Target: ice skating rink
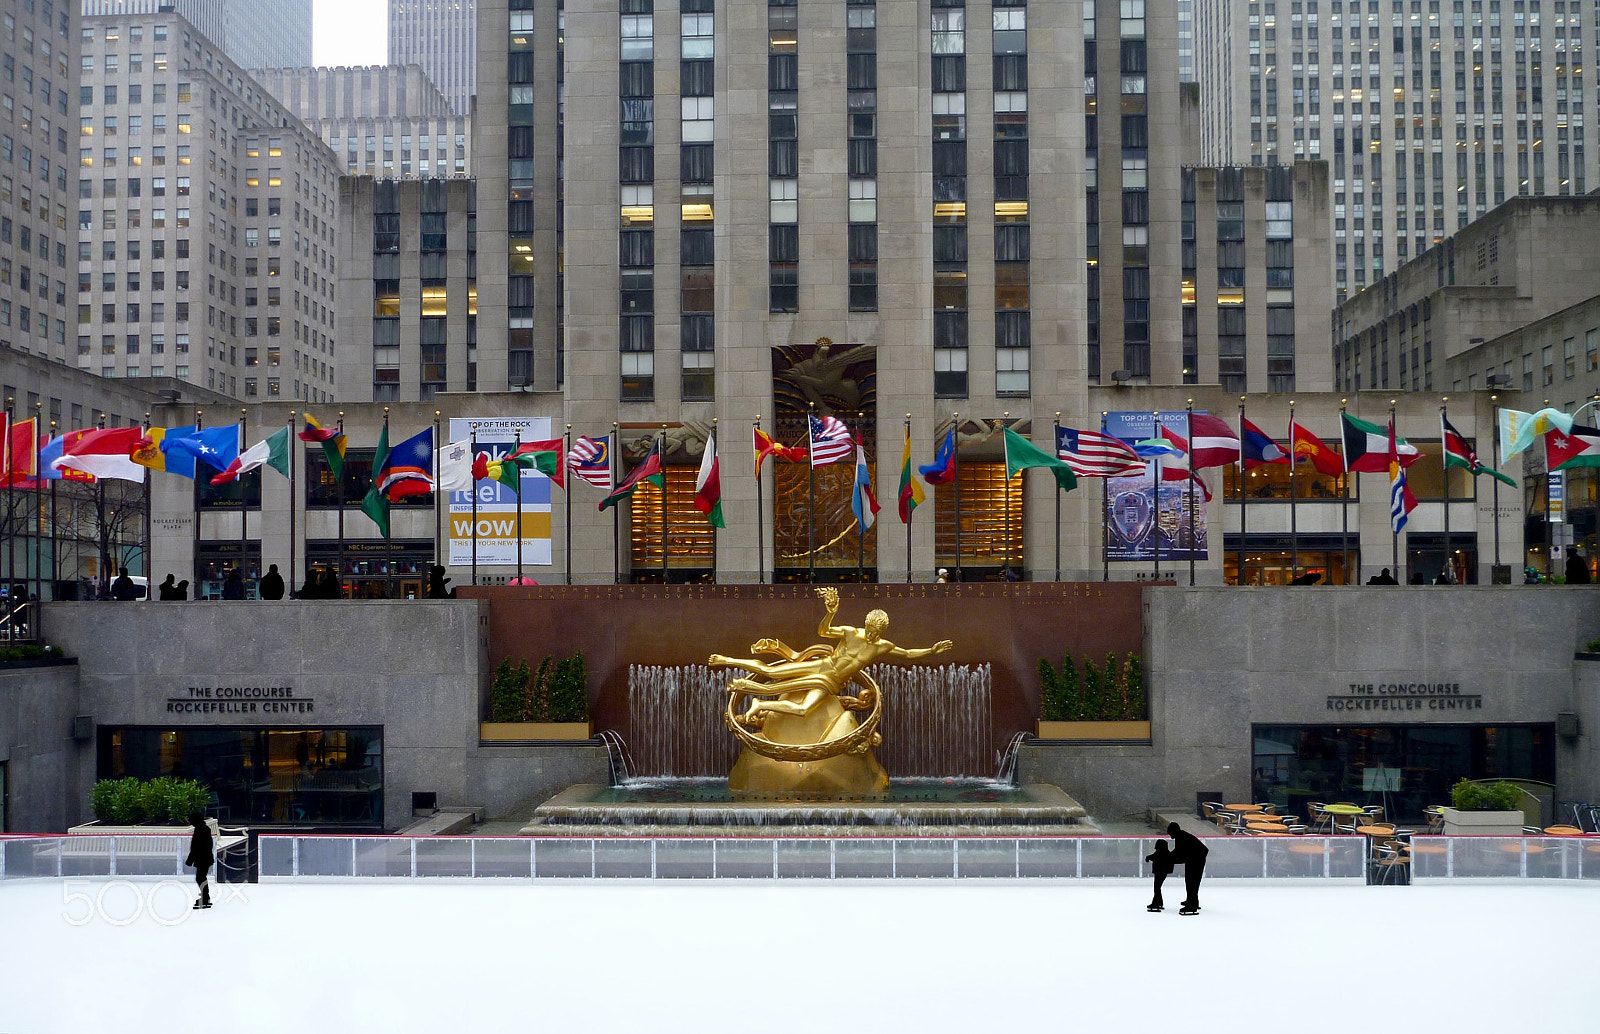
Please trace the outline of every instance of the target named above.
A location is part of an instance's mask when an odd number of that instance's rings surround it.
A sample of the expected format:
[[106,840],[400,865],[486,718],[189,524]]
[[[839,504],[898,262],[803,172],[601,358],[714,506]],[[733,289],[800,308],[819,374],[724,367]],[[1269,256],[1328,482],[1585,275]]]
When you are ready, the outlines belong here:
[[116,1032],[457,1032],[896,1031],[1311,1031],[1588,1032],[1600,1031],[1600,972],[1592,937],[1600,925],[1600,883],[1508,882],[1399,887],[1207,880],[1199,917],[1177,916],[1182,881],[1168,881],[1168,912],[1147,914],[1148,885],[1131,881],[425,881],[220,886],[213,910],[191,911],[193,883],[99,880],[9,881],[0,885],[0,1033],[21,1034]]

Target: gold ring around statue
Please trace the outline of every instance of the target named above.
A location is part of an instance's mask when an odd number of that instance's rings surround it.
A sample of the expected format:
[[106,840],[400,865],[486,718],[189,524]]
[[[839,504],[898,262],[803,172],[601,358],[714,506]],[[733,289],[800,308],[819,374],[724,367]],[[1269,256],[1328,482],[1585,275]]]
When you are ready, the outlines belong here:
[[883,696],[876,682],[862,670],[853,675],[851,681],[860,685],[863,690],[858,698],[839,697],[841,704],[849,711],[868,710],[867,715],[854,730],[839,738],[806,744],[779,744],[756,734],[737,721],[736,707],[745,696],[756,695],[730,688],[724,715],[725,724],[743,744],[760,755],[776,760],[790,762],[813,762],[849,753],[860,754],[883,742],[876,730],[882,718]]

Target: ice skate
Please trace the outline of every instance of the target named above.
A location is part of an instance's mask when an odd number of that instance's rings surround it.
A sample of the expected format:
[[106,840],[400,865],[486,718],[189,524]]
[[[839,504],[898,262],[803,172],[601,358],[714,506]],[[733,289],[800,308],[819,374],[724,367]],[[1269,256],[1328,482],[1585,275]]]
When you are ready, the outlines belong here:
[[1147,905],[1147,912],[1158,913],[1164,911],[1164,906],[1155,904]]
[[1199,906],[1186,904],[1180,907],[1179,915],[1190,916],[1197,915],[1200,910]]

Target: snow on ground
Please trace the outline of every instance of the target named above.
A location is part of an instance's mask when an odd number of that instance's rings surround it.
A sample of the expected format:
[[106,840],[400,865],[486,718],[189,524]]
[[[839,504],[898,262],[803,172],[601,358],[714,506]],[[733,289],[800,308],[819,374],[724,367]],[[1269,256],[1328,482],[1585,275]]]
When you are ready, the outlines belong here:
[[1168,881],[1168,912],[1148,914],[1148,885],[1131,881],[429,881],[228,886],[209,912],[190,911],[193,884],[89,880],[0,883],[0,1033],[397,1032],[561,1031],[656,1032],[727,1030],[965,1032],[1023,1030],[1347,1031],[1368,1029],[1502,1032],[1536,1027],[1541,1033],[1600,1030],[1591,932],[1600,927],[1600,885],[1540,882],[1371,887],[1352,884],[1207,881],[1198,918],[1176,915],[1182,881]]

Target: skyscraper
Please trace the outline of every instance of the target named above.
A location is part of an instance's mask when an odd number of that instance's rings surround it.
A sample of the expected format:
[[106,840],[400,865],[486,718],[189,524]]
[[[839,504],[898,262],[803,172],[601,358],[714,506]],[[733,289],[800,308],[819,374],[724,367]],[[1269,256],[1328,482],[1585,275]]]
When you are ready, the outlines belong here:
[[132,16],[174,11],[226,54],[235,64],[248,69],[309,65],[312,61],[312,0],[79,0],[83,16]]
[[1289,4],[1247,0],[1197,0],[1194,19],[1196,68],[1204,112],[1201,161],[1268,164],[1319,155],[1331,161],[1335,278],[1339,298],[1381,278],[1513,195],[1584,194],[1596,180],[1596,148],[1585,143],[1586,118],[1598,102],[1595,76],[1583,74],[1583,48],[1600,46],[1593,4],[1467,0],[1385,3],[1338,0]]
[[474,0],[388,0],[388,63],[392,65],[419,64],[460,115],[469,115],[477,78],[477,6]]

